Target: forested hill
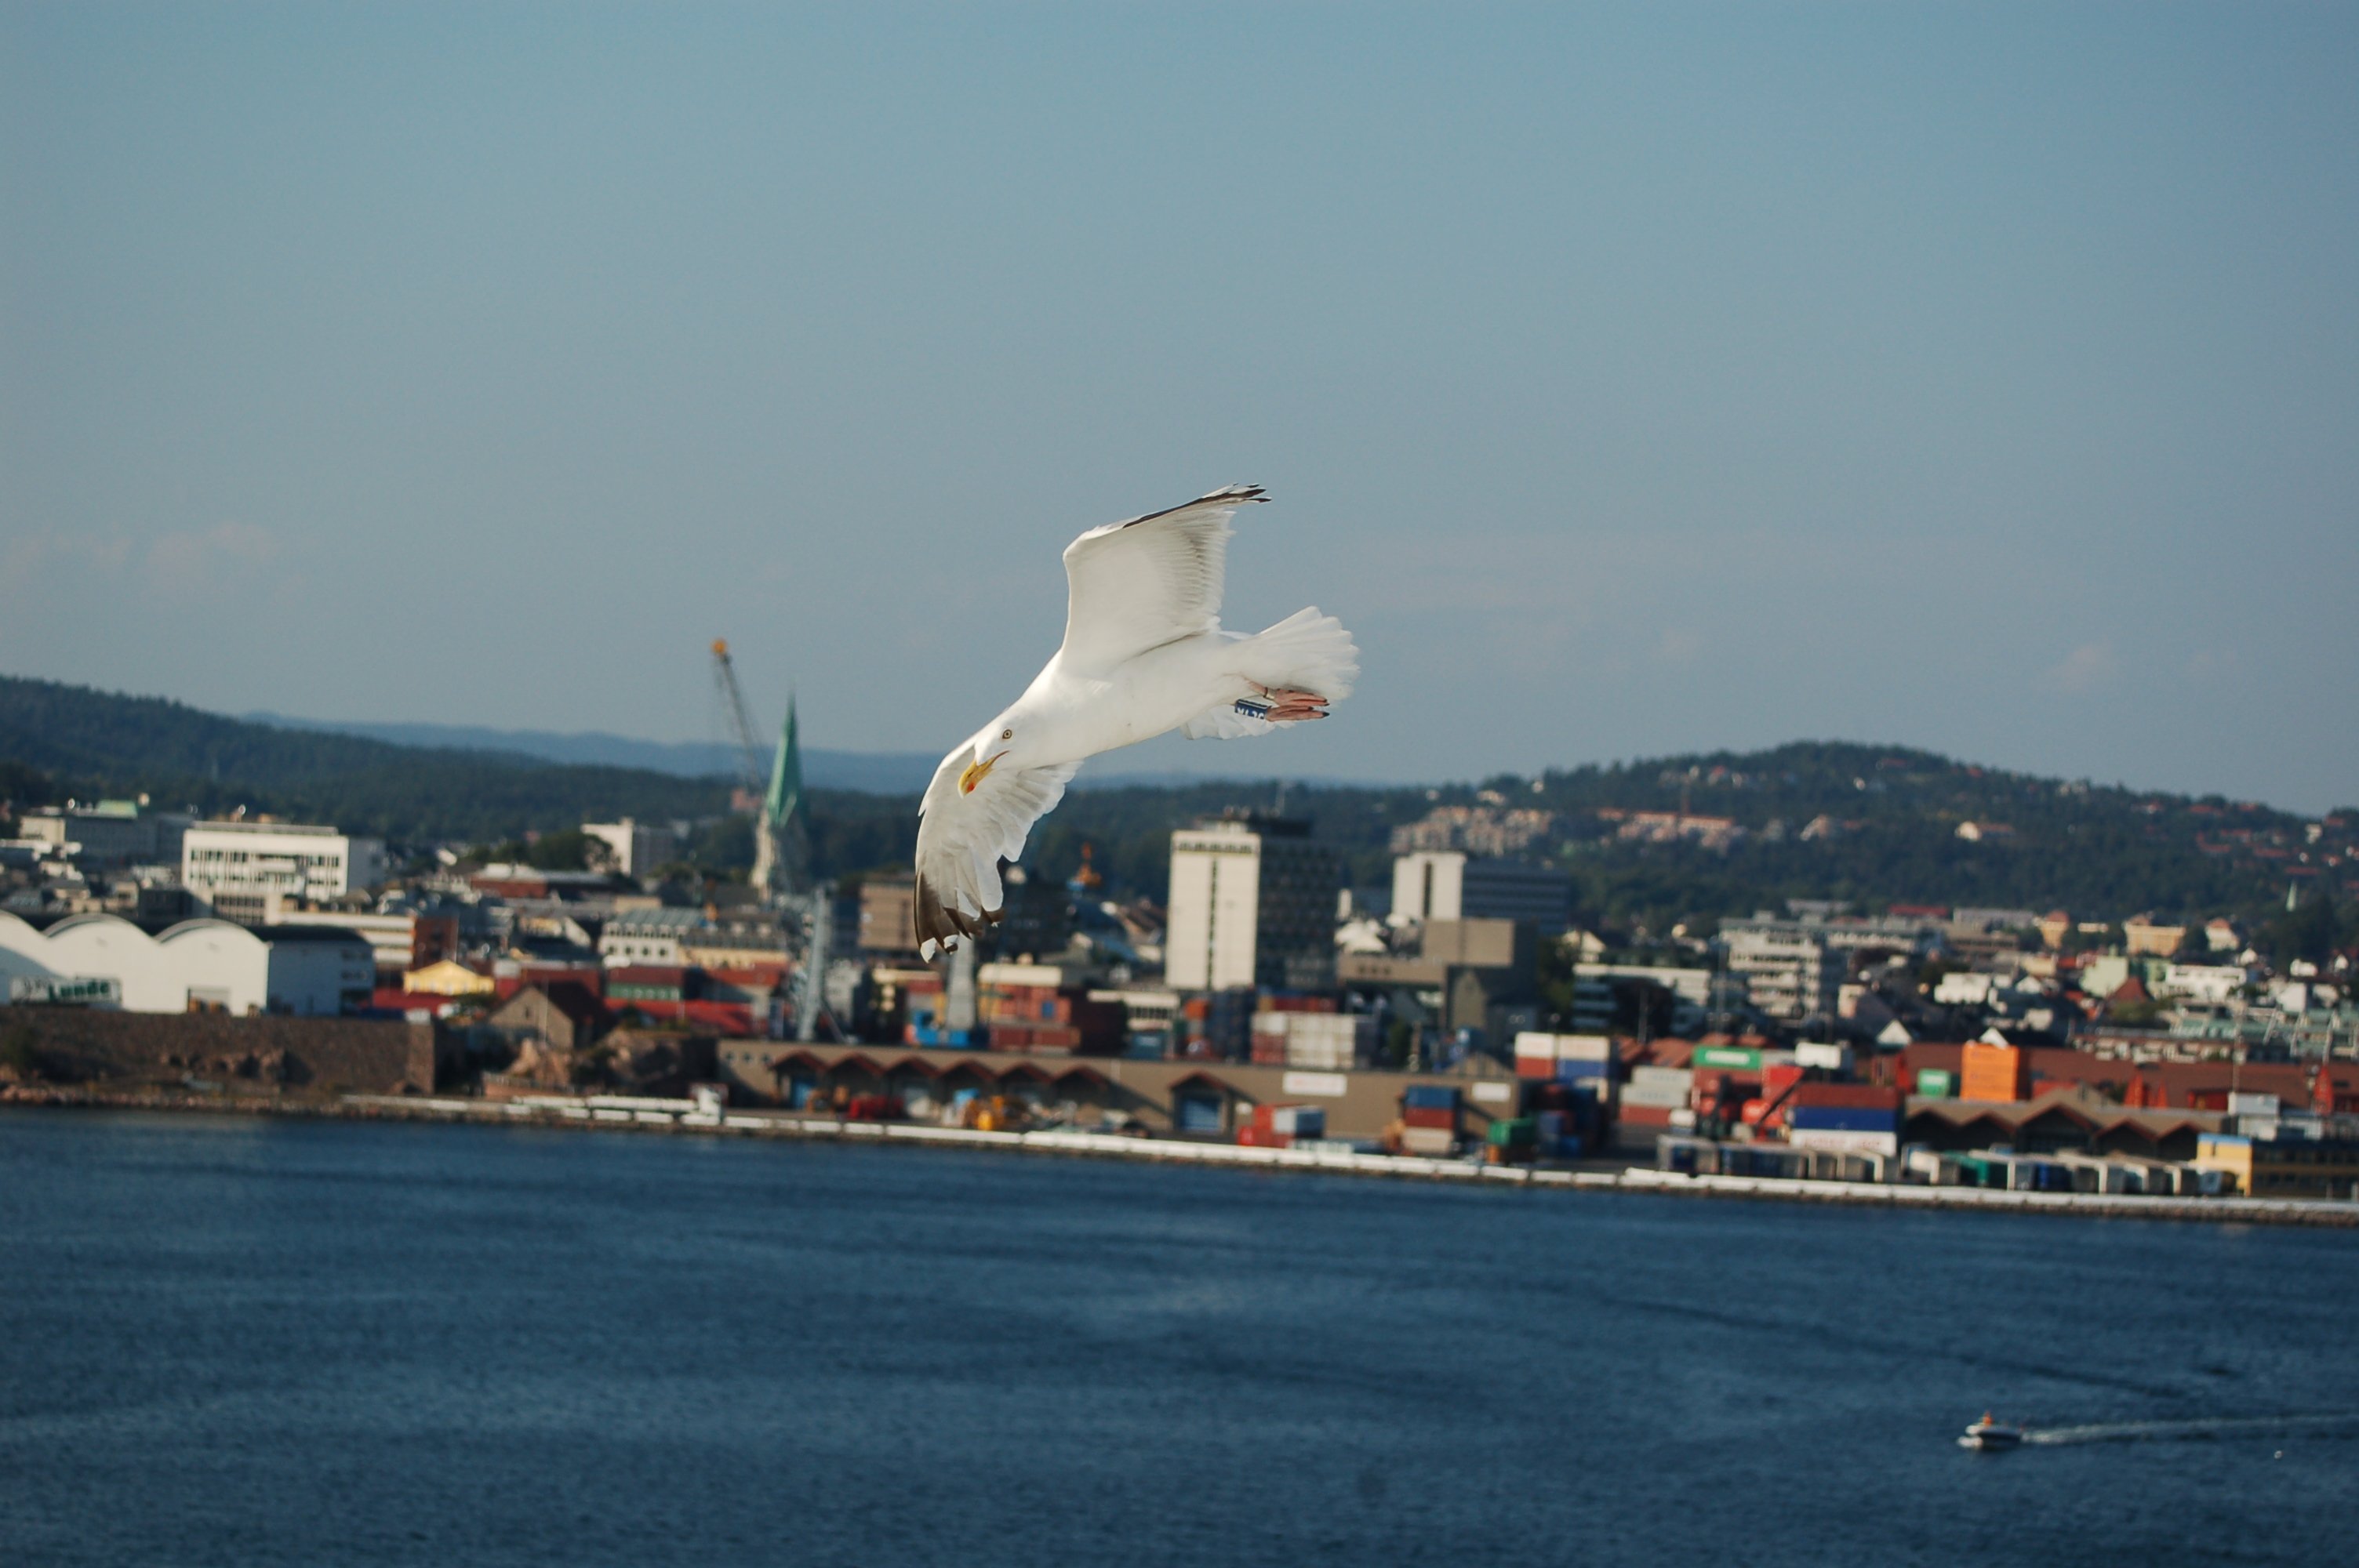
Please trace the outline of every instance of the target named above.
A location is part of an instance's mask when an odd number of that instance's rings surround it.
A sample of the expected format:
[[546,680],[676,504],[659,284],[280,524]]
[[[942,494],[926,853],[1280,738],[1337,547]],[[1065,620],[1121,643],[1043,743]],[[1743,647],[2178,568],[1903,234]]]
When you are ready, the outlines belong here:
[[[2114,920],[2143,910],[2169,917],[2232,914],[2256,924],[2284,910],[2289,887],[2312,903],[2359,911],[2359,810],[2311,820],[2261,806],[2035,777],[1957,762],[1928,752],[1843,742],[1799,742],[1763,752],[1681,757],[1432,787],[1292,786],[1285,806],[1346,857],[1355,884],[1383,883],[1394,831],[1440,814],[1479,832],[1512,831],[1516,852],[1571,871],[1586,922],[1654,929],[1779,906],[1788,898],[1837,899],[1871,911],[1899,903],[2069,909]],[[649,821],[709,820],[726,812],[726,785],[647,770],[551,763],[527,757],[429,748],[245,722],[167,701],[0,676],[0,797],[26,803],[147,793],[160,803],[267,811],[414,844],[444,839],[487,843],[626,814]],[[1036,832],[1026,859],[1036,871],[1061,880],[1078,868],[1083,843],[1115,890],[1163,895],[1171,828],[1229,806],[1275,806],[1275,784],[1124,784],[1072,792]],[[831,876],[907,863],[916,829],[914,797],[814,790],[809,799],[816,861]],[[708,836],[701,859],[751,852],[744,831]]]
[[[1384,885],[1394,831],[1425,820],[1530,835],[1514,852],[1570,871],[1584,922],[1653,931],[1782,906],[1788,898],[1832,899],[1869,912],[1901,904],[2076,910],[2090,918],[2236,916],[2256,925],[2284,909],[2288,885],[2359,910],[2359,811],[2340,811],[2318,822],[2260,806],[2046,779],[1960,763],[1928,752],[1842,742],[1799,742],[1756,753],[1687,756],[1429,788],[1290,787],[1285,807],[1347,856],[1357,885]],[[1275,806],[1277,786],[1226,784],[1077,790],[1036,830],[1027,860],[1049,876],[1070,876],[1088,841],[1095,866],[1114,882],[1160,895],[1165,881],[1169,828],[1227,805]],[[853,797],[835,802],[823,836],[842,865],[894,860],[907,851],[907,806]]]
[[282,729],[221,717],[165,699],[122,696],[54,683],[0,676],[0,795],[37,804],[68,796],[148,795],[161,805],[192,804],[210,813],[239,806],[403,840],[503,839],[527,828],[556,828],[625,814],[646,820],[704,817],[726,810],[728,787],[721,781],[687,779],[648,770],[548,763],[520,755],[404,746],[335,733]]

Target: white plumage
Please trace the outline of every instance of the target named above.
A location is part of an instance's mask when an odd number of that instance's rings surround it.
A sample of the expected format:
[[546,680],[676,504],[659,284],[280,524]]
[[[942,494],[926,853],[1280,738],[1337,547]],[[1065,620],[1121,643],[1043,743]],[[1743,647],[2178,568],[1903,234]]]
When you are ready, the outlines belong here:
[[1223,631],[1219,622],[1230,522],[1239,505],[1266,499],[1257,486],[1230,486],[1175,508],[1089,530],[1065,548],[1070,605],[1063,643],[1020,698],[945,757],[924,795],[917,846],[915,925],[928,959],[1002,918],[1001,861],[1019,859],[1031,826],[1056,806],[1083,759],[1175,730],[1191,738],[1245,738],[1326,715],[1327,705],[1348,697],[1358,676],[1357,647],[1340,622],[1311,607],[1254,636]]

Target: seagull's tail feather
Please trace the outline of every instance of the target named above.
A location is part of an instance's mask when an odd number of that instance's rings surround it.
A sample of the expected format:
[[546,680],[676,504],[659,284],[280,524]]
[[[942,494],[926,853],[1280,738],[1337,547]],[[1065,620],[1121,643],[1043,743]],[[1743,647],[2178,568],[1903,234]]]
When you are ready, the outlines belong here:
[[1237,645],[1234,651],[1240,668],[1248,678],[1265,687],[1309,691],[1335,703],[1350,696],[1360,674],[1359,651],[1350,633],[1338,620],[1312,607],[1304,609]]

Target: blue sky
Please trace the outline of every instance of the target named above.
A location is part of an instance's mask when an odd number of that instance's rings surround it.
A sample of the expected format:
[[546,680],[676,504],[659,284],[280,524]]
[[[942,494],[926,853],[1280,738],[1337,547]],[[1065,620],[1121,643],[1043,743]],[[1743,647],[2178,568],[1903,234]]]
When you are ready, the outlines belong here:
[[1082,528],[1242,479],[1271,488],[1232,549],[1228,621],[1255,626],[1316,601],[1359,633],[1365,685],[1319,732],[1226,746],[1170,741],[1099,764],[1420,780],[1813,736],[1897,741],[1999,764],[2322,807],[2359,801],[2350,676],[2359,665],[2359,11],[2348,6],[1130,7],[2,6],[0,33],[0,669],[172,696],[212,708],[709,737],[705,643],[725,634],[768,716],[797,686],[810,744],[939,752],[1016,694],[1060,634],[1060,546]]

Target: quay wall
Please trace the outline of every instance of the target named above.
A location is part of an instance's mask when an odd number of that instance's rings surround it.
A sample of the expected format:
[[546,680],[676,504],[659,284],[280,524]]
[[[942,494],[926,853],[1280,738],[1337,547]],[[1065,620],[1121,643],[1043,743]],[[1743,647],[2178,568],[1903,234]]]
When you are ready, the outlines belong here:
[[30,1049],[36,1065],[31,1078],[48,1083],[182,1086],[191,1077],[233,1093],[273,1091],[328,1094],[424,1094],[437,1087],[438,1033],[433,1023],[375,1019],[149,1013],[78,1008],[16,1005],[0,1008],[0,1042],[20,1042]]

